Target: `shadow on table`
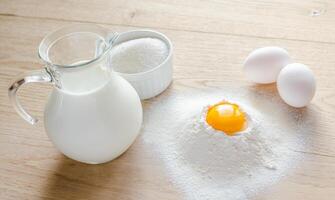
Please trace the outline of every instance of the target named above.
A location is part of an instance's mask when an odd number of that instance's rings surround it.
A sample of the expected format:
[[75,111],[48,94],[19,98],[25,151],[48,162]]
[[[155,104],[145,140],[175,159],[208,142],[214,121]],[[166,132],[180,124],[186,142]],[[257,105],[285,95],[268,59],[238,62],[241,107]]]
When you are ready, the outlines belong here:
[[[119,161],[100,165],[89,165],[77,162],[63,156],[58,162],[59,162],[55,170],[52,174],[48,179],[48,182],[44,189],[44,197],[48,197],[52,199],[93,199],[92,197],[97,199],[104,198],[98,194],[106,193],[102,190],[107,190],[110,182],[114,182],[113,185],[120,185],[120,187],[125,186],[125,184],[131,184],[131,182],[126,183],[126,182],[119,180],[122,176],[121,172],[119,172],[119,167],[115,164]],[[117,195],[113,194],[114,198],[118,199]]]
[[[137,171],[138,171],[133,163],[137,156],[130,155],[123,155],[116,159],[105,164],[91,165],[80,163],[63,156],[57,161],[58,165],[57,166],[48,178],[48,182],[43,191],[43,197],[53,199],[71,200],[82,199],[127,199],[135,193],[130,189],[137,183],[134,180],[137,174],[131,175]],[[128,154],[128,152],[124,153]]]

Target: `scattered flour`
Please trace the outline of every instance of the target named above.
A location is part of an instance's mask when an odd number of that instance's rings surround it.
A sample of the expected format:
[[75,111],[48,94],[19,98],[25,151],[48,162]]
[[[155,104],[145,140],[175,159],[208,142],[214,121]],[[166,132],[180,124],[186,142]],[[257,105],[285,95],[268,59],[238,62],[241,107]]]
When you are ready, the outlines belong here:
[[[289,111],[282,105],[266,94],[254,94],[247,90],[238,89],[234,90],[212,90],[206,92],[194,89],[194,90],[171,93],[168,97],[159,97],[150,106],[145,113],[145,124],[143,137],[145,142],[153,144],[164,162],[175,184],[184,191],[187,199],[197,199],[201,200],[208,199],[231,199],[235,200],[249,199],[263,189],[279,180],[289,169],[294,167],[299,158],[298,154],[293,150],[303,149],[305,144],[304,137],[308,128],[308,120],[301,120],[301,114]],[[224,99],[238,103],[249,116],[249,127],[242,135],[230,137],[209,127],[204,121],[205,108],[210,104],[216,103]]]
[[115,71],[123,73],[137,73],[147,71],[157,66],[163,62],[167,58],[168,54],[168,48],[166,44],[162,40],[154,38],[141,38],[127,41],[117,45],[112,49],[111,54],[111,65]]

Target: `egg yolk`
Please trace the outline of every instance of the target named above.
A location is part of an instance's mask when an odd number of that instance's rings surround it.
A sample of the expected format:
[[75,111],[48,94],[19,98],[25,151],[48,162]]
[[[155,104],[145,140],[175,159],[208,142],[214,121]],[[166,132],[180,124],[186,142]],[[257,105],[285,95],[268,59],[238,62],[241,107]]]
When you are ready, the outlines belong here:
[[209,107],[206,118],[207,123],[213,128],[217,130],[222,131],[228,135],[235,135],[236,133],[245,129],[247,125],[247,122],[245,113],[241,110],[239,106],[235,104],[227,102],[221,102]]

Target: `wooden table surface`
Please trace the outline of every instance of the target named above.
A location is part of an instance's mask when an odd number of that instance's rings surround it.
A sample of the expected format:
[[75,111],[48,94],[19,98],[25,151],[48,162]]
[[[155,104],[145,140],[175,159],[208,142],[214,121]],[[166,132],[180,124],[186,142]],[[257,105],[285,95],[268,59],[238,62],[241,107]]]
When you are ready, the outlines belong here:
[[[144,28],[155,29],[167,35],[174,43],[174,81],[169,90],[196,88],[226,87],[232,85],[246,88],[253,85],[246,80],[241,71],[243,60],[252,49],[263,46],[276,45],[286,48],[290,53],[295,61],[309,65],[315,73],[317,80],[317,93],[309,108],[317,121],[313,131],[316,141],[305,151],[301,151],[305,158],[290,175],[257,195],[254,199],[334,199],[335,193],[335,35],[335,1],[328,0],[310,1],[288,0],[210,0],[206,1],[196,0],[175,1],[171,0],[99,0],[95,1],[83,0],[44,0],[0,0],[0,199],[60,199],[64,200],[83,199],[184,199],[184,192],[173,184],[159,157],[152,154],[152,147],[144,142],[141,135],[134,144],[124,155],[113,161],[102,165],[88,165],[79,163],[66,158],[55,149],[45,134],[42,120],[35,126],[29,125],[18,116],[8,101],[7,88],[13,77],[19,73],[41,68],[42,64],[37,55],[38,44],[46,34],[64,25],[75,23],[94,23],[104,25],[117,31]],[[51,86],[37,84],[24,87],[19,95],[25,107],[41,118]],[[262,87],[277,95],[273,84]],[[144,109],[151,101],[144,102]]]

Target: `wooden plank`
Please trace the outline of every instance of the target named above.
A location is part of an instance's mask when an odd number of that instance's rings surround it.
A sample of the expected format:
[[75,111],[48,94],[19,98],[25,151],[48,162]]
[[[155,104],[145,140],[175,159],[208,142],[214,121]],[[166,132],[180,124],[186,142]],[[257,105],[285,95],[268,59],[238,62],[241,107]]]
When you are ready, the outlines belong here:
[[[6,89],[12,77],[17,73],[39,68],[41,64],[36,55],[38,44],[45,34],[63,25],[73,23],[65,21],[8,16],[0,16],[0,67],[0,144],[0,199],[7,199],[157,199],[181,199],[184,195],[170,181],[161,160],[152,153],[152,147],[144,142],[140,136],[137,141],[125,155],[114,161],[104,165],[88,166],[68,159],[62,156],[52,145],[44,132],[43,121],[35,127],[30,126],[20,119],[12,108],[7,99]],[[280,183],[268,189],[255,198],[260,199],[287,199],[291,198],[302,199],[326,199],[330,196],[335,194],[335,178],[333,172],[335,168],[335,137],[334,133],[335,100],[334,82],[335,44],[279,39],[267,39],[238,35],[223,35],[210,33],[175,30],[161,28],[157,29],[169,36],[174,44],[175,52],[175,62],[174,83],[164,95],[168,95],[170,91],[192,88],[225,88],[234,87],[249,88],[252,93],[258,90],[265,90],[277,98],[274,85],[256,86],[246,81],[241,71],[241,66],[244,58],[254,48],[267,45],[278,45],[287,48],[296,61],[310,65],[316,74],[318,82],[318,92],[308,111],[317,119],[313,132],[315,136],[313,141],[307,149],[301,149],[301,154],[307,154],[306,158],[297,169],[292,170],[289,177],[284,178]],[[43,109],[50,87],[37,85],[24,88],[21,95],[23,103],[32,111],[42,118]],[[137,27],[107,25],[118,31],[133,29]],[[151,102],[146,100],[145,105]]]
[[258,0],[247,1],[233,0],[216,0],[204,1],[200,0],[166,1],[146,0],[142,1],[134,0],[125,1],[115,0],[98,0],[93,2],[85,0],[51,1],[27,0],[1,0],[0,13],[7,15],[27,16],[41,18],[50,18],[62,20],[81,21],[119,25],[138,26],[152,28],[161,28],[212,33],[219,33],[269,38],[275,38],[329,42],[335,43],[335,10],[335,2],[330,0],[313,1],[285,0],[268,1]]

